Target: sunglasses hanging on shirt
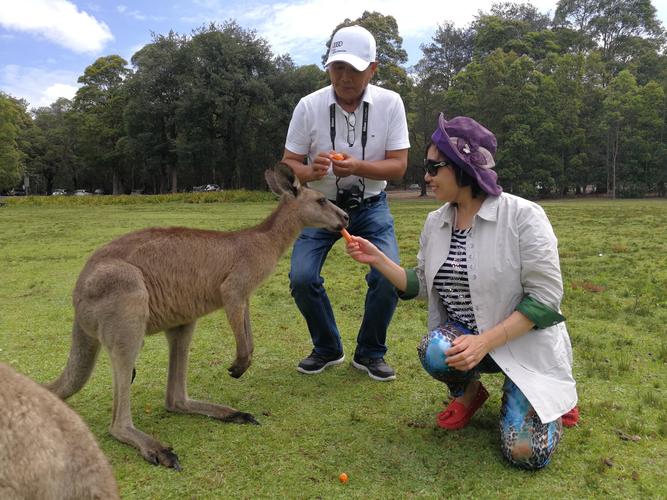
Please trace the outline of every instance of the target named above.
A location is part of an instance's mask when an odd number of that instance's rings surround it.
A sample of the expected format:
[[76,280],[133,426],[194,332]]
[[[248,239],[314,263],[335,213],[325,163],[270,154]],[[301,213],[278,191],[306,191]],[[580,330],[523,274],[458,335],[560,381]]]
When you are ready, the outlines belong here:
[[[363,202],[365,191],[365,182],[363,177],[358,178],[362,188],[352,185],[348,188],[341,188],[339,185],[340,177],[336,176],[336,185],[337,191],[336,204],[347,211],[358,208]],[[363,101],[362,129],[361,137],[362,153],[362,160],[365,160],[365,149],[367,141],[368,115],[369,107],[368,102]],[[345,116],[347,127],[347,143],[350,148],[354,145],[356,137],[355,126],[356,128],[356,114],[353,112]],[[336,150],[335,144],[336,132],[336,106],[333,102],[330,106],[330,134],[332,150]]]
[[[345,116],[347,127],[347,142],[349,147],[353,147],[356,137],[356,115],[354,112]],[[362,160],[365,159],[365,149],[367,141],[368,115],[369,102],[364,102],[363,105],[362,130],[361,138],[362,144]],[[336,150],[335,144],[336,132],[336,122],[335,118],[336,112],[335,107],[335,103],[330,104],[330,135],[332,146],[332,150]]]

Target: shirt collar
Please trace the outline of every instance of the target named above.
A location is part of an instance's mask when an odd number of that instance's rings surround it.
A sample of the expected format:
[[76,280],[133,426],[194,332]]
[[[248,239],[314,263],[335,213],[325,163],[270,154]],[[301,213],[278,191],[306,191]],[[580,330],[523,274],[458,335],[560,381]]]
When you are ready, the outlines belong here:
[[487,196],[479,210],[477,216],[488,221],[495,222],[497,219],[497,213],[499,201],[500,196]]
[[[362,102],[368,102],[369,106],[373,104],[372,92],[373,84],[368,84],[362,96]],[[328,100],[327,104],[328,108],[331,104],[337,103],[334,90],[333,85],[329,85],[330,91],[328,94]]]
[[[476,216],[488,221],[495,222],[497,219],[497,213],[499,200],[500,196],[487,196],[479,210]],[[441,227],[454,224],[456,212],[453,203],[447,203],[438,209]]]

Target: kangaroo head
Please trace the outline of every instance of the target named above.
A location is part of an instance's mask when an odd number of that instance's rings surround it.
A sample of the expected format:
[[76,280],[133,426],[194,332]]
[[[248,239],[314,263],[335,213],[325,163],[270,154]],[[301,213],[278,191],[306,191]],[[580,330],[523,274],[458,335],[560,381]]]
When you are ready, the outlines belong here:
[[279,163],[274,168],[265,170],[265,178],[271,190],[276,194],[294,202],[296,215],[301,221],[304,227],[313,227],[324,228],[331,231],[338,231],[343,228],[347,227],[349,218],[346,212],[337,207],[320,192],[301,185],[298,179],[294,174],[290,167],[283,163]]

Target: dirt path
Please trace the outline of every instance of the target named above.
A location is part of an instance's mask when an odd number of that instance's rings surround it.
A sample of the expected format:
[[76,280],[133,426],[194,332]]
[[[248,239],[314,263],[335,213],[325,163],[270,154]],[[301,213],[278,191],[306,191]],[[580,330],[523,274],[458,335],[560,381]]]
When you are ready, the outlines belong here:
[[386,192],[389,199],[394,199],[417,200],[434,200],[435,198],[432,193],[427,192],[427,196],[421,198],[419,190],[391,190]]

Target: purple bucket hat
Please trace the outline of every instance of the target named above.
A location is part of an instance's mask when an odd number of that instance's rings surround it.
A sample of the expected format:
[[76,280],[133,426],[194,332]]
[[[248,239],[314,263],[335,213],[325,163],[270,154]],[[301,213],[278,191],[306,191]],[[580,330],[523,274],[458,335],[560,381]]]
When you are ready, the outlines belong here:
[[447,121],[441,112],[438,121],[438,127],[432,135],[432,141],[439,151],[461,168],[478,182],[482,190],[488,194],[494,196],[501,195],[502,189],[497,183],[497,174],[493,169],[495,165],[494,156],[496,152],[497,144],[495,135],[472,118],[459,116]]

